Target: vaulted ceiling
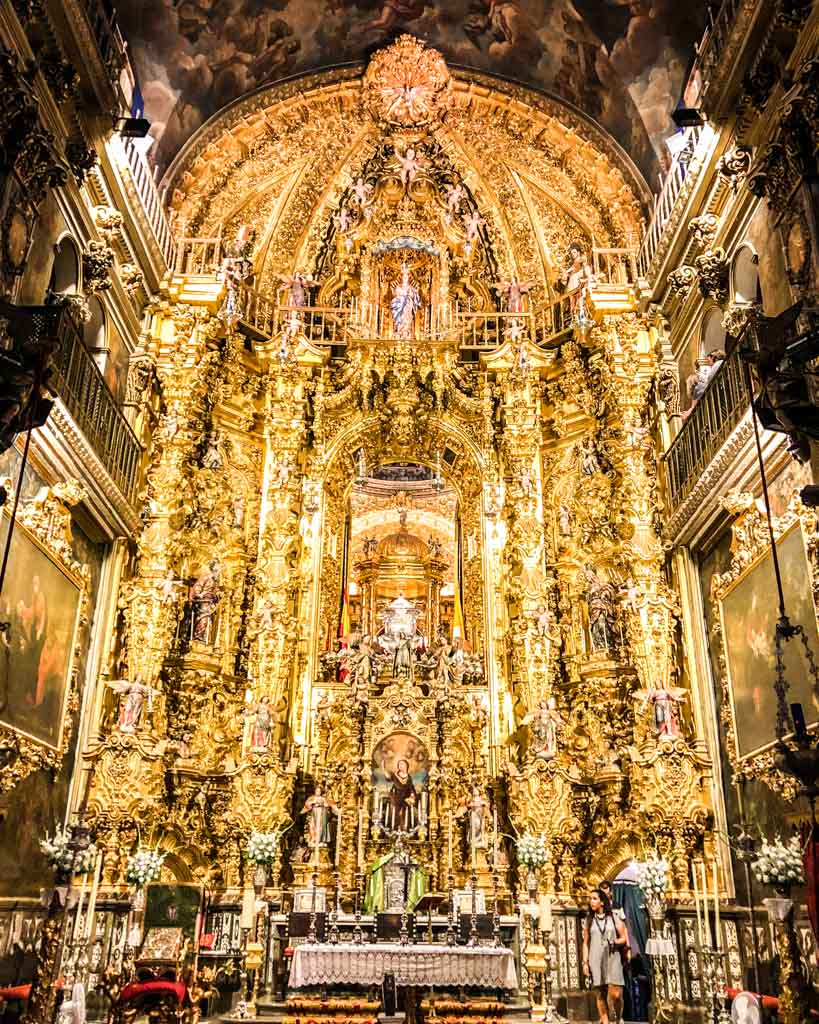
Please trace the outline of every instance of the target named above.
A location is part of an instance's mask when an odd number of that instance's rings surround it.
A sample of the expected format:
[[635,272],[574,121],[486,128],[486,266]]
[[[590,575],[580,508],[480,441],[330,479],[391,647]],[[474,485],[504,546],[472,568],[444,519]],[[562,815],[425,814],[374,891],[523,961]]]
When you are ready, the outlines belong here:
[[122,0],[117,9],[141,83],[146,109],[158,141],[152,155],[164,169],[204,121],[238,98],[288,76],[348,62],[362,62],[401,32],[410,32],[440,50],[451,66],[461,65],[512,78],[566,100],[595,120],[621,144],[652,185],[663,154],[663,140],[672,129],[670,118],[694,44],[705,23],[706,0],[477,0],[239,0]]

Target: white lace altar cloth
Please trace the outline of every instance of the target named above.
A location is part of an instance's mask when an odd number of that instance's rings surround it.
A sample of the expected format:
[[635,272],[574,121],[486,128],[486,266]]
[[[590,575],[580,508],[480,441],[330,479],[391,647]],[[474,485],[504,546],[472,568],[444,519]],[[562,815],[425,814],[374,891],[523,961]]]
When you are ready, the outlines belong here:
[[501,989],[517,989],[518,985],[513,954],[504,947],[455,947],[431,944],[400,945],[392,943],[372,944],[305,944],[295,947],[289,982],[292,988],[325,985],[363,986],[380,985],[387,974],[394,975],[396,986],[464,986]]

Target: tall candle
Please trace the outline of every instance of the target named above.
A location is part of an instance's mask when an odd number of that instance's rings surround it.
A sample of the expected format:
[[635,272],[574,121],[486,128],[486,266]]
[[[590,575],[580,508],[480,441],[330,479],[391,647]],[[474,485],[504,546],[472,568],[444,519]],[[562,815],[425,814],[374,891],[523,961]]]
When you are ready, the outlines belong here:
[[85,930],[84,934],[87,939],[91,937],[95,911],[103,857],[102,851],[100,851],[95,862],[93,882],[89,899],[89,904],[85,924]]
[[357,866],[359,871],[363,871],[364,855],[364,809],[362,805],[359,809],[358,847],[357,854]]
[[79,896],[76,907],[76,911],[74,921],[72,932],[72,942],[76,941],[80,936],[79,926],[82,915],[82,911],[83,903],[87,888],[88,878],[87,871],[82,877]]
[[335,860],[336,868],[338,869],[340,862],[341,839],[342,835],[342,811],[340,806],[337,815],[336,843],[335,856]]
[[702,894],[705,936],[707,940],[707,945],[711,947],[711,928],[709,915],[707,873],[704,859],[700,864],[701,872]]
[[452,812],[450,808],[448,812],[448,869],[451,873],[453,866],[453,846],[452,823]]
[[255,914],[255,894],[251,888],[245,888],[243,894],[240,923],[240,927],[244,929],[251,929],[253,925]]
[[714,894],[715,922],[715,940],[714,944],[716,949],[721,949],[720,922],[719,889],[718,866],[717,859],[715,856],[712,867]]
[[493,810],[493,870],[497,870],[497,842],[498,838],[497,819],[497,810],[496,806]]
[[703,937],[703,927],[701,910],[699,889],[697,879],[697,872],[696,863],[692,861],[691,870],[693,881],[693,886],[695,909],[697,921],[697,931],[700,947],[702,948],[704,944]]
[[541,894],[539,900],[539,931],[550,933],[552,930],[552,913],[551,896],[548,894]]

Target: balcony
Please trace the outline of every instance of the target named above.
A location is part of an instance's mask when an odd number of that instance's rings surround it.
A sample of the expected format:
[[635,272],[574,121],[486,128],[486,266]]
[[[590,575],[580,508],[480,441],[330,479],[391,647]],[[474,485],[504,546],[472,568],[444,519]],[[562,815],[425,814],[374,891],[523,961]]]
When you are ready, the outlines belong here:
[[676,510],[686,498],[750,407],[751,394],[748,388],[746,370],[739,354],[741,343],[737,341],[730,353],[711,379],[703,395],[691,411],[664,457],[671,509]]
[[140,444],[117,405],[103,377],[83,343],[80,333],[66,306],[14,306],[3,303],[0,314],[9,321],[9,332],[13,338],[26,338],[26,345],[50,338],[58,342],[50,367],[52,372],[48,382],[82,432],[129,505],[135,502],[141,450]]

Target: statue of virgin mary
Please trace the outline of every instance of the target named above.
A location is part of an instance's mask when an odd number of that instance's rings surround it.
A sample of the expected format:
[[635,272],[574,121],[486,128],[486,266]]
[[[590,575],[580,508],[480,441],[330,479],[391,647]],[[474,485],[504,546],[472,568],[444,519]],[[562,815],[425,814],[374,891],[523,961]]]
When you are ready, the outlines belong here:
[[413,334],[413,324],[415,315],[421,304],[421,298],[419,292],[411,283],[409,277],[409,270],[405,262],[402,266],[402,277],[400,282],[394,286],[393,295],[390,305],[391,313],[397,335],[401,338],[411,338]]

